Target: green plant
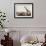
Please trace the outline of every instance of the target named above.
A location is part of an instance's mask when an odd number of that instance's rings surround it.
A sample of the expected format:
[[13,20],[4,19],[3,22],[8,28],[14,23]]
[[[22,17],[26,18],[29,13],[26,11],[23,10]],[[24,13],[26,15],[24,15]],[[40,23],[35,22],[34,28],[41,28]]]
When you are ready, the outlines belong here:
[[0,27],[3,28],[3,24],[6,19],[6,16],[4,12],[0,11]]

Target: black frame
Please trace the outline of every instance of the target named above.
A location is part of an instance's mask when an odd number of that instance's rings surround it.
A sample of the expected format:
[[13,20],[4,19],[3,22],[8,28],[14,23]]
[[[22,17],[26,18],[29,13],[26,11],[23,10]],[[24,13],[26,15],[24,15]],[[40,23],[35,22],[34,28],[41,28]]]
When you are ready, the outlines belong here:
[[[33,3],[14,3],[14,18],[33,18]],[[15,14],[15,5],[17,4],[32,4],[32,17],[16,17]]]

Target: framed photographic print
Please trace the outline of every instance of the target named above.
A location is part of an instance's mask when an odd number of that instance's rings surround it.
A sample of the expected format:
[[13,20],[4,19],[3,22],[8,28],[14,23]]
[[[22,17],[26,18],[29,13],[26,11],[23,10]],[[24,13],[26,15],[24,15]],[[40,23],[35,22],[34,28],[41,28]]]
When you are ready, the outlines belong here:
[[15,17],[20,18],[32,18],[33,16],[33,3],[14,3],[14,18],[17,18]]

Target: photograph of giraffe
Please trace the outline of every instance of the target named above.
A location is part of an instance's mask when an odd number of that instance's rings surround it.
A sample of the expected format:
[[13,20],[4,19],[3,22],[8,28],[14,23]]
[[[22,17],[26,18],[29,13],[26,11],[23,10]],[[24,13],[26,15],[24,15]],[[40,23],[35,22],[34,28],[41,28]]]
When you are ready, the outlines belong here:
[[33,3],[14,3],[14,17],[33,17]]

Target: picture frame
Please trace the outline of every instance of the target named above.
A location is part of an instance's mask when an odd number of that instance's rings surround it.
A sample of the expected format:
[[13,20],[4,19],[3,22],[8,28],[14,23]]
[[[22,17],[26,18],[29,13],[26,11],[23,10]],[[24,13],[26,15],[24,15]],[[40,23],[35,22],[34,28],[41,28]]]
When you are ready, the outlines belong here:
[[33,3],[14,3],[14,18],[33,18]]

